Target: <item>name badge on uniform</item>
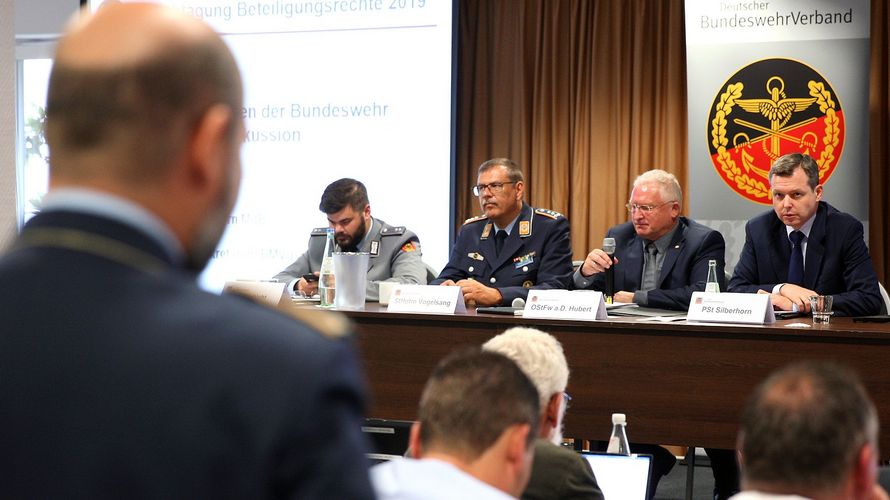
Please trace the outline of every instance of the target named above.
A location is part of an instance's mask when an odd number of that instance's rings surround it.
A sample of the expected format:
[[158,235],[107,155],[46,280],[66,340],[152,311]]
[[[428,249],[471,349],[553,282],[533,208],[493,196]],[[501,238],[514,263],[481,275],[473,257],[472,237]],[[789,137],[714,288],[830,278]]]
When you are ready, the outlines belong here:
[[377,256],[379,253],[379,241],[371,241],[370,248],[370,255]]
[[528,265],[534,262],[534,256],[536,252],[533,251],[529,253],[522,256],[517,257],[513,259],[514,264],[514,268],[518,269]]
[[531,232],[530,227],[530,222],[526,220],[524,220],[519,222],[519,235],[522,236],[529,236]]

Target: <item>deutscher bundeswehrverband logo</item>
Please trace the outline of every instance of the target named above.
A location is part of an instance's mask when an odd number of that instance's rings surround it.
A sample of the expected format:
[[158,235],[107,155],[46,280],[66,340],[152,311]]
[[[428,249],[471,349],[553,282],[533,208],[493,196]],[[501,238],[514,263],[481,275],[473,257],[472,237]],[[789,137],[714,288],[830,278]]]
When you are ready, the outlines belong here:
[[714,99],[709,114],[708,141],[711,158],[717,172],[728,186],[741,196],[757,203],[771,204],[768,175],[770,167],[775,159],[787,153],[802,152],[814,157],[819,167],[820,182],[824,184],[832,174],[841,156],[844,142],[845,126],[840,100],[826,79],[814,69],[798,61],[776,58],[758,61],[742,68],[727,80]]

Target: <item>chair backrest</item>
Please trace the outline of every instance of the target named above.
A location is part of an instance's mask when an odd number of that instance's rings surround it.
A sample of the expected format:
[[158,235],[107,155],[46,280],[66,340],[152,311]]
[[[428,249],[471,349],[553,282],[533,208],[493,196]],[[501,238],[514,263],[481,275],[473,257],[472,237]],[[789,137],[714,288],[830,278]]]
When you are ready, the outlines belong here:
[[430,265],[429,264],[424,262],[424,263],[426,270],[427,284],[431,282],[437,278],[439,273]]
[[882,283],[879,282],[879,286],[881,295],[883,300],[883,307],[882,314],[890,314],[890,296],[885,288]]

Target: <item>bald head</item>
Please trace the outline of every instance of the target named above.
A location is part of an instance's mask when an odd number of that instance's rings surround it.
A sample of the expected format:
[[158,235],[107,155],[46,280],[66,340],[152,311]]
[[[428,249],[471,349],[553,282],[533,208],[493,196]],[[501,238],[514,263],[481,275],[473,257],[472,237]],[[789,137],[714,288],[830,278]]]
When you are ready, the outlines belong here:
[[161,178],[188,141],[194,125],[205,111],[219,103],[231,108],[233,140],[238,127],[242,97],[241,83],[233,57],[219,36],[203,22],[160,4],[106,4],[93,15],[84,15],[70,24],[69,30],[59,43],[49,86],[47,110],[47,141],[50,146],[52,175],[68,181],[110,176],[121,182],[144,183]]
[[801,362],[785,367],[772,375],[758,387],[744,410],[739,439],[744,465],[742,469],[745,489],[756,489],[813,496],[840,491],[855,468],[863,446],[877,447],[878,419],[875,409],[858,378],[848,369],[826,362]]

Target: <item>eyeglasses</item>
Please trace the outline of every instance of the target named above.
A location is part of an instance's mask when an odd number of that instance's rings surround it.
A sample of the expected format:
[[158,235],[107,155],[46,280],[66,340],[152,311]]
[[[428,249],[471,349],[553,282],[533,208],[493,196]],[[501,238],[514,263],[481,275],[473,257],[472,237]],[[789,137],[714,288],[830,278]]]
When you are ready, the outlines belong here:
[[632,203],[628,203],[625,205],[629,213],[633,213],[638,210],[646,214],[650,213],[655,210],[667,204],[676,203],[676,200],[672,200],[658,205],[641,205]]
[[502,192],[505,185],[510,184],[514,184],[518,181],[512,181],[510,182],[495,182],[487,184],[480,184],[473,186],[472,191],[475,196],[480,196],[488,188],[492,194],[497,194]]
[[567,392],[563,391],[563,396],[565,403],[566,410],[570,405],[570,401],[571,403],[572,398]]

